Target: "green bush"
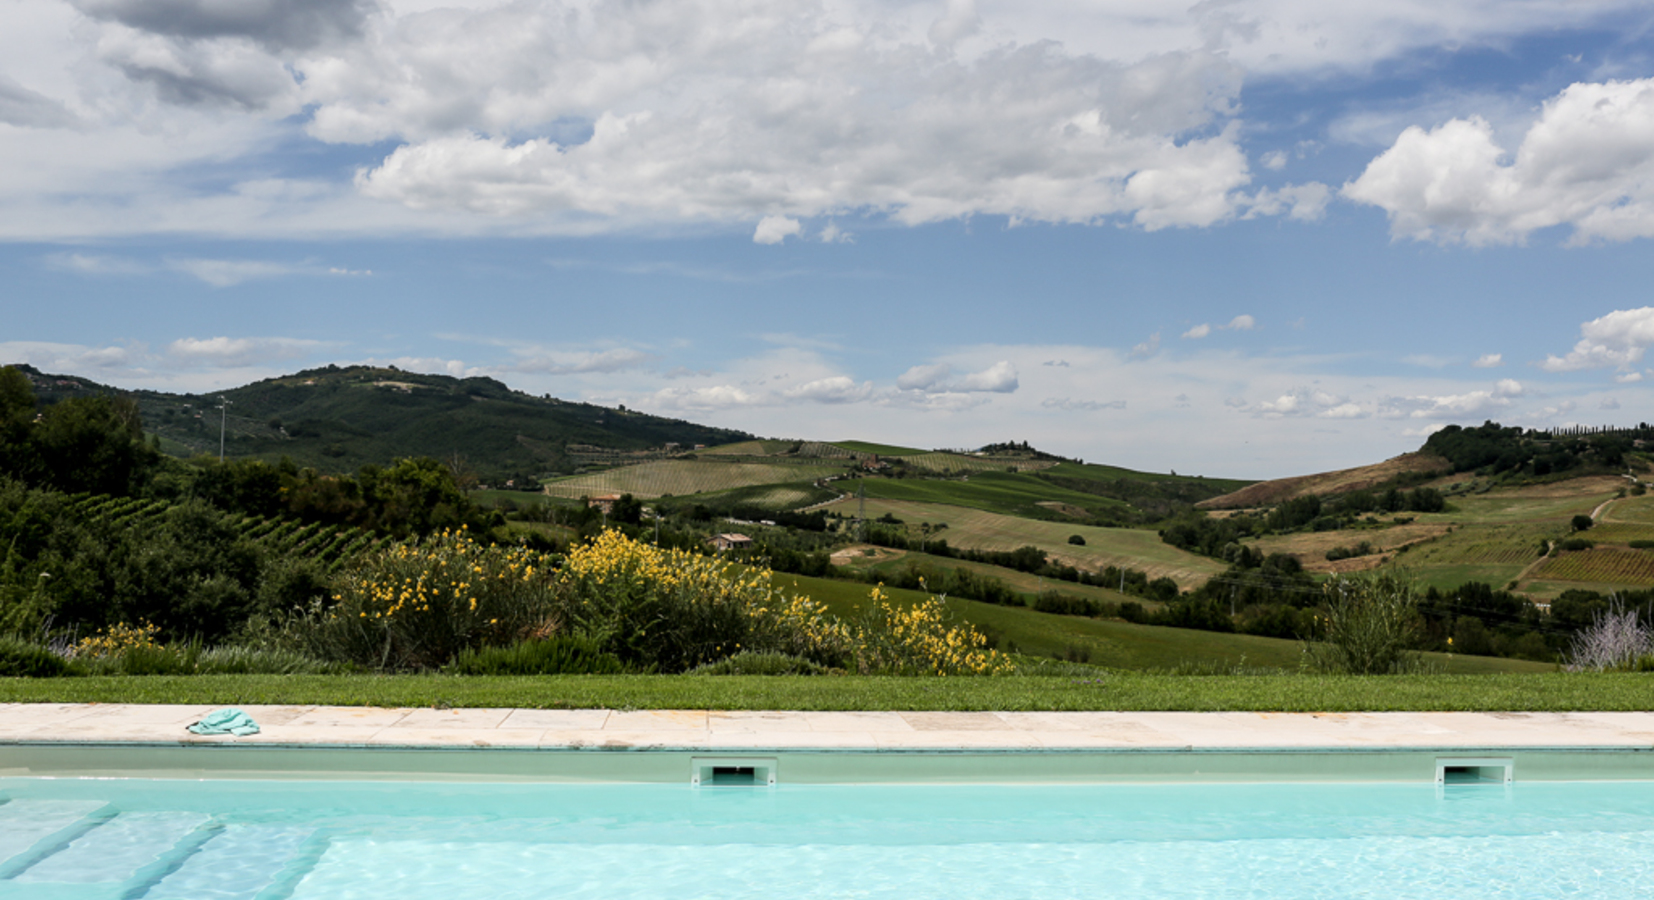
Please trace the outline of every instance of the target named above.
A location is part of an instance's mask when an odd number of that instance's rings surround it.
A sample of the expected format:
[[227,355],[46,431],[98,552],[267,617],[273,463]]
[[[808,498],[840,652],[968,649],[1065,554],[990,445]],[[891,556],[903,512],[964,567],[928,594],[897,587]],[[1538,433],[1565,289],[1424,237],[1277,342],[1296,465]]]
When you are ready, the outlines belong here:
[[1562,550],[1569,551],[1580,551],[1592,549],[1595,545],[1593,541],[1582,538],[1570,538],[1560,542],[1559,546]]
[[743,652],[733,656],[694,668],[687,673],[695,675],[750,675],[771,676],[794,675],[820,675],[829,671],[824,667],[806,658],[775,652]]
[[1654,549],[1654,540],[1633,540],[1628,542],[1630,547],[1636,549]]
[[1372,675],[1416,671],[1422,658],[1410,650],[1417,642],[1419,596],[1413,584],[1392,572],[1341,575],[1324,585],[1325,602],[1316,619],[1318,640],[1305,648],[1308,661],[1320,671],[1338,674]]
[[0,636],[0,677],[55,677],[73,674],[72,666],[68,661],[40,645],[13,636]]
[[604,652],[597,640],[581,636],[563,635],[541,640],[524,641],[507,647],[490,647],[462,650],[447,668],[450,673],[460,675],[510,675],[619,674],[626,668],[614,654]]
[[332,603],[320,602],[286,623],[282,638],[287,647],[319,659],[351,663],[375,670],[435,669],[448,664],[462,650],[488,646],[507,646],[532,634],[553,631],[553,589],[550,557],[524,549],[481,545],[463,529],[397,545],[359,558],[338,580]]

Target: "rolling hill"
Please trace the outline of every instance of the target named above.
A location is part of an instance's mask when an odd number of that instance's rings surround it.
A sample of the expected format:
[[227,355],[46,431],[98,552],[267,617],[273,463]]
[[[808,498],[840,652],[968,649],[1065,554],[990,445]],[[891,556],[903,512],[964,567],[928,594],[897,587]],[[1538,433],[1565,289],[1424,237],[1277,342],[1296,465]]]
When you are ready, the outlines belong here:
[[[488,377],[458,378],[363,366],[312,369],[208,395],[119,390],[81,378],[46,374],[20,365],[33,382],[39,399],[47,403],[90,394],[119,394],[137,399],[146,432],[159,436],[164,448],[175,455],[217,454],[222,424],[226,456],[276,459],[283,456],[325,472],[353,471],[365,464],[386,464],[399,457],[424,456],[447,459],[457,454],[485,481],[571,471],[583,464],[609,465],[667,457],[668,444],[684,449],[753,439],[750,434],[630,411],[525,394]],[[219,409],[220,398],[229,401],[228,411]]]

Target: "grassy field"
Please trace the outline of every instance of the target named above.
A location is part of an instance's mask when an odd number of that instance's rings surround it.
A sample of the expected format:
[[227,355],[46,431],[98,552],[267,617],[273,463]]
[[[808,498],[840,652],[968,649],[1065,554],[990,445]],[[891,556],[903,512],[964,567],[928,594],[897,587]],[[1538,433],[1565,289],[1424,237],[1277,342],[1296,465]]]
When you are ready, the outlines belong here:
[[651,499],[667,495],[677,496],[755,486],[806,481],[844,472],[844,466],[811,462],[794,463],[778,462],[769,463],[723,462],[672,459],[655,461],[547,482],[544,488],[549,495],[573,498],[608,493],[629,493],[640,499]]
[[1105,465],[1062,462],[1044,471],[1055,476],[1082,478],[1102,482],[1112,482],[1121,480],[1157,483],[1176,482],[1198,482],[1215,490],[1234,491],[1253,483],[1245,480],[1144,472]]
[[[1132,670],[1192,668],[1223,670],[1239,667],[1297,670],[1302,661],[1302,642],[1289,640],[1126,623],[1122,621],[1046,614],[1025,607],[1001,606],[951,598],[947,602],[957,616],[980,629],[1002,647],[1033,656],[1077,658],[1098,666]],[[856,618],[868,601],[868,584],[777,574],[774,582],[781,588],[813,597],[842,618]],[[1525,661],[1460,655],[1426,654],[1448,673],[1469,674],[1549,671],[1553,666]],[[923,601],[928,595],[919,591],[885,589],[894,602],[905,604]]]
[[[1170,577],[1184,588],[1192,588],[1225,569],[1221,563],[1165,544],[1155,531],[1109,528],[1030,520],[969,508],[941,504],[869,498],[866,505],[869,518],[889,513],[909,524],[927,523],[948,525],[936,534],[954,547],[987,550],[1012,550],[1028,545],[1039,547],[1055,560],[1092,571],[1107,565],[1122,565],[1146,571],[1151,578]],[[850,498],[828,507],[842,514],[854,514],[857,502]],[[1084,546],[1069,545],[1067,537],[1078,534],[1087,542]]]
[[427,676],[169,676],[42,679],[0,678],[0,702],[327,705],[390,707],[680,709],[759,710],[1031,710],[1331,712],[1388,711],[1654,711],[1649,675],[1563,673],[1439,676],[1180,676],[1098,672],[1095,676],[963,678],[619,676],[570,676],[507,678]]
[[[1012,590],[1031,595],[1047,591],[1056,591],[1067,595],[1107,602],[1137,602],[1150,609],[1159,608],[1162,604],[1111,589],[1047,579],[1031,574],[989,564],[966,561],[913,551],[906,551],[877,548],[878,558],[872,561],[855,554],[853,550],[842,555],[846,562],[839,564],[848,569],[886,574],[892,574],[903,571],[911,564],[930,569],[949,571],[964,570],[999,580]],[[835,560],[841,558],[840,554],[835,554]]]
[[1013,470],[1021,472],[1048,470],[1057,464],[1052,461],[1003,457],[983,457],[941,452],[932,452],[906,456],[901,459],[908,467],[929,473],[948,477],[990,472],[1003,473]]
[[1074,517],[1038,504],[1045,503],[1072,507],[1084,515],[1108,509],[1125,510],[1128,505],[1117,500],[1064,489],[1028,475],[994,471],[977,473],[966,480],[889,479],[867,479],[862,481],[868,497],[968,507],[1009,516],[1062,521]]

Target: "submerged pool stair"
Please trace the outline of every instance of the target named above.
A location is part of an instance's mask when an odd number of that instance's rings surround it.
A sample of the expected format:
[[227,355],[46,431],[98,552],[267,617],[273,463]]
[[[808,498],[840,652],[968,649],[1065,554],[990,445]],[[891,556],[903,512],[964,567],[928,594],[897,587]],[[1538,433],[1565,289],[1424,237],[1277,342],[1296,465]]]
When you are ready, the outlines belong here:
[[100,801],[43,800],[22,798],[0,802],[0,896],[15,900],[276,900],[288,896],[326,848],[315,829],[288,826],[220,823],[208,814],[190,811],[117,811]]

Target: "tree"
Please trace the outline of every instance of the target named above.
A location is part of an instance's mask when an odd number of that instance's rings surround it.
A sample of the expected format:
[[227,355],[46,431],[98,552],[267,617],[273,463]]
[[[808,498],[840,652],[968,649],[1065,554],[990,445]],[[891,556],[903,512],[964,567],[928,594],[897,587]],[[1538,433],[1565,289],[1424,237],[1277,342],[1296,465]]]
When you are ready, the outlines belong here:
[[1573,516],[1571,520],[1571,527],[1576,532],[1588,530],[1594,526],[1594,520],[1590,515],[1581,514]]

